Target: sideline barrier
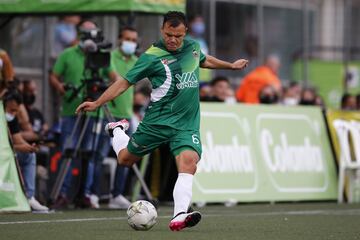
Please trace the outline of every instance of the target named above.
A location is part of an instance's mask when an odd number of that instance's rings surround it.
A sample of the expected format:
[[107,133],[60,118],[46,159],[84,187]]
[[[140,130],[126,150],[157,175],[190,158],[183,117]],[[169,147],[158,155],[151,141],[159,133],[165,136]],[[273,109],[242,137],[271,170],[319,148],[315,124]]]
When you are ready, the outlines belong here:
[[287,201],[310,200],[335,200],[337,196],[337,179],[335,163],[331,150],[330,142],[323,116],[320,108],[314,107],[255,106],[241,105],[228,105],[213,103],[201,103],[201,139],[203,147],[203,154],[194,179],[193,192],[193,202],[218,202]]
[[21,186],[16,166],[13,152],[10,146],[8,137],[7,128],[2,101],[0,101],[0,212],[30,211],[30,207],[24,194]]

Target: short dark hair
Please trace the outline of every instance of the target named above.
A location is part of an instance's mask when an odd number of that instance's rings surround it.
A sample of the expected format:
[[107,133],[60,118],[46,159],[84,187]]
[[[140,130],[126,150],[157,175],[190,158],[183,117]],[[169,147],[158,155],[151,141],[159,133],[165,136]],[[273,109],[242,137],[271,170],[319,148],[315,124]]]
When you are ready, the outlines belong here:
[[185,24],[183,25],[187,28],[188,27],[188,23],[185,15],[183,12],[175,11],[170,11],[163,15],[163,28],[165,24],[165,23],[169,22],[170,26],[173,27],[177,27],[181,24]]
[[80,32],[81,28],[81,27],[85,22],[89,22],[93,23],[96,27],[97,28],[98,28],[98,24],[94,21],[92,19],[86,18],[84,19],[83,19],[76,25],[76,29],[78,33]]
[[228,78],[224,76],[218,76],[214,78],[213,78],[210,83],[211,88],[212,87],[214,86],[219,82],[224,81],[228,83],[229,85],[230,83],[230,82]]
[[352,98],[350,97],[355,97],[349,93],[344,93],[341,98],[341,107],[343,108],[345,105],[348,99]]
[[3,99],[4,106],[6,106],[7,103],[11,101],[15,101],[17,104],[21,104],[23,102],[22,97],[19,91],[14,89],[12,89],[8,91],[4,94]]
[[118,38],[121,38],[124,31],[128,31],[137,32],[136,28],[135,28],[131,26],[125,26],[121,28],[120,27]]

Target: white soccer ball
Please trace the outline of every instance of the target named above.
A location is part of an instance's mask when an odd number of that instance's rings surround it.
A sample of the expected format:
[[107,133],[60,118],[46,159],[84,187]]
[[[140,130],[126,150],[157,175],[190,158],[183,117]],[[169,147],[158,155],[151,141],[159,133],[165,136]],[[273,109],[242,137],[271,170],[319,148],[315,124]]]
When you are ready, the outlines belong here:
[[157,213],[156,209],[153,204],[147,201],[143,200],[140,200],[133,203],[128,207],[127,211],[128,219],[128,223],[133,229],[145,231],[151,229],[156,223]]

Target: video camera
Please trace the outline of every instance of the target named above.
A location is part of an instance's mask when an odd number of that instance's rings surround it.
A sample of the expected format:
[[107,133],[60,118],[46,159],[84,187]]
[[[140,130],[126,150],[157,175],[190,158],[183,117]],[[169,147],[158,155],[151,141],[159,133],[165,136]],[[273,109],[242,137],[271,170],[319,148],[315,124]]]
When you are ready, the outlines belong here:
[[[97,28],[93,29],[80,29],[80,46],[84,49],[86,57],[85,58],[85,62],[84,80],[86,87],[86,99],[94,100],[98,98],[106,89],[107,85],[100,75],[99,70],[102,68],[106,68],[110,66],[110,52],[112,45],[111,43],[104,40],[103,34],[101,30]],[[89,71],[91,75],[90,79],[85,73]]]

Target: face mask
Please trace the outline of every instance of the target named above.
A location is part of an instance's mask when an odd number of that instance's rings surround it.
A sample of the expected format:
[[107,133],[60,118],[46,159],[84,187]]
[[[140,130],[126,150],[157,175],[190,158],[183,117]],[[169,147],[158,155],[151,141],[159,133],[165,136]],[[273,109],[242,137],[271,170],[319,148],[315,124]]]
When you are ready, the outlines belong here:
[[298,99],[289,97],[288,98],[284,98],[283,100],[283,104],[289,106],[293,106],[298,104]]
[[10,122],[14,120],[15,119],[15,115],[13,115],[9,113],[6,112],[5,115],[7,122]]
[[126,55],[130,55],[134,54],[137,46],[137,44],[133,42],[129,41],[123,41],[120,48],[121,48],[122,52]]
[[260,103],[265,104],[269,104],[276,103],[277,101],[277,97],[272,95],[261,95],[259,99]]
[[24,104],[28,106],[33,105],[36,99],[35,95],[31,94],[31,95],[24,94],[23,96],[23,100]]
[[205,31],[205,24],[201,22],[195,22],[197,23],[193,23],[191,28],[193,33],[195,33],[197,35],[202,35]]
[[300,102],[300,105],[315,105],[315,100],[306,99],[302,99]]

